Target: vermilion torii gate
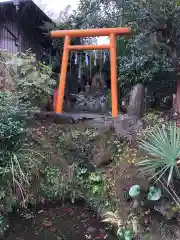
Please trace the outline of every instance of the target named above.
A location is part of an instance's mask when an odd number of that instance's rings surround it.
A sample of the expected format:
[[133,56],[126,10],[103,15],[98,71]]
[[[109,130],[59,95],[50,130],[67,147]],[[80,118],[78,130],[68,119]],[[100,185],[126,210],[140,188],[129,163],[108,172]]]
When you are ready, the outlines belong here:
[[[112,116],[115,117],[118,115],[118,111],[117,80],[116,57],[116,36],[125,35],[130,34],[131,30],[130,28],[124,28],[118,27],[120,28],[108,28],[92,29],[70,30],[59,30],[53,31],[51,32],[51,36],[52,38],[56,38],[65,37],[64,47],[62,61],[60,79],[58,92],[56,110],[55,108],[56,113],[62,113],[63,104],[66,81],[67,69],[69,53],[72,50],[90,50],[105,49],[109,49],[110,51],[110,59],[111,79],[111,83],[112,105]],[[101,36],[109,36],[110,38],[110,44],[98,45],[70,45],[71,39],[73,37],[98,37]]]

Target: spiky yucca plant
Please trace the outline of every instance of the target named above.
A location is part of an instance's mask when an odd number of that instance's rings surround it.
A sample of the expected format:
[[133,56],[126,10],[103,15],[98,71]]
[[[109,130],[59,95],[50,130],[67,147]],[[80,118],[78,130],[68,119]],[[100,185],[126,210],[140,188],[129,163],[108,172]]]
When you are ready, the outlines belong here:
[[162,178],[166,180],[168,186],[175,176],[176,177],[180,178],[179,164],[180,162],[180,129],[177,128],[175,124],[170,124],[169,126],[165,127],[159,127],[155,128],[153,132],[149,133],[149,134],[146,139],[147,140],[141,140],[140,143],[140,149],[141,149],[147,153],[147,159],[139,162],[138,165],[139,167],[143,168],[143,170],[151,174],[152,175],[152,179],[156,179],[156,181],[161,180]]

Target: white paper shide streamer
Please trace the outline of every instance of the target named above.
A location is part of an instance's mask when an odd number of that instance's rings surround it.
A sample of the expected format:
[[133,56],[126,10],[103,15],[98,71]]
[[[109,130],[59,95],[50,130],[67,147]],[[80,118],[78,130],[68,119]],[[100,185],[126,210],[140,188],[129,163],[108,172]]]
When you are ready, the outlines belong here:
[[85,62],[88,67],[89,64],[89,58],[87,53],[86,52],[85,58]]
[[94,53],[94,66],[96,66],[97,57],[96,50]]
[[77,65],[78,61],[78,54],[76,52],[75,56],[75,60],[73,61],[75,61],[75,65]]
[[106,53],[107,52],[104,52],[103,57],[103,63],[107,62],[106,61],[106,56],[107,58]]

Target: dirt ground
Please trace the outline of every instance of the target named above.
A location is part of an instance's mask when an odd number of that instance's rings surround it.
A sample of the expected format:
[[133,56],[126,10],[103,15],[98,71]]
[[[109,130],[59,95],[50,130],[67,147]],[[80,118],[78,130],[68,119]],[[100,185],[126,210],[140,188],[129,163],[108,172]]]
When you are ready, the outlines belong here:
[[66,204],[62,206],[50,206],[46,209],[40,210],[35,213],[31,212],[27,213],[20,217],[12,218],[12,227],[5,239],[6,240],[61,240],[76,240],[74,239],[83,240],[89,239],[91,240],[100,239],[98,240],[106,239],[113,240],[114,238],[110,236],[104,226],[93,212],[89,209],[85,207]]

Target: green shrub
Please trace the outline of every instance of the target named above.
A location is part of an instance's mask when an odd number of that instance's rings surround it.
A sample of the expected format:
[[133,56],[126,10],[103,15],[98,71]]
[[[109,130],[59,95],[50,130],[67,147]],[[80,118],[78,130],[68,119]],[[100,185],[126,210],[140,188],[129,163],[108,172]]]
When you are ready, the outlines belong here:
[[146,113],[143,119],[145,123],[146,127],[153,127],[162,123],[163,122],[163,118],[161,117],[160,112],[154,111],[150,111],[152,112],[148,112],[147,115]]
[[55,81],[52,76],[52,71],[50,67],[41,62],[37,60],[34,54],[33,55],[29,49],[26,53],[18,53],[12,56],[5,53],[1,51],[0,54],[0,59],[2,59],[12,79],[12,86],[13,94],[17,96],[17,97],[25,102],[31,103],[31,106],[36,107],[42,107],[47,103],[49,95],[52,95],[52,90],[55,85]]
[[45,169],[44,173],[43,171],[44,177],[44,183],[43,181],[40,185],[41,191],[42,196],[52,200],[53,198],[53,200],[57,199],[61,199],[64,194],[66,190],[66,186],[64,183],[64,178],[65,177],[61,176],[60,171],[56,168],[52,166],[47,166]]
[[36,60],[35,56],[28,52],[25,55],[20,53],[15,56],[11,56],[6,53],[4,57],[1,51],[0,57],[3,61],[9,73],[12,77],[13,87],[11,92],[6,91],[4,92],[0,92],[0,179],[1,183],[0,206],[0,211],[4,212],[11,211],[12,209],[17,203],[24,206],[28,200],[31,190],[31,184],[38,174],[42,158],[41,158],[40,154],[32,149],[32,143],[28,136],[28,129],[33,118],[33,114],[32,113],[33,107],[37,107],[41,106],[41,100],[50,93],[52,87],[51,74],[50,69]]
[[44,181],[40,184],[40,194],[45,198],[51,200],[63,200],[66,198],[70,199],[73,204],[75,200],[80,198],[84,198],[82,191],[81,181],[79,181],[79,179],[74,176],[67,176],[61,173],[59,169],[53,166],[49,165],[50,166],[47,166],[43,172],[44,177]]
[[28,104],[23,103],[10,92],[0,92],[0,179],[1,183],[0,206],[1,206],[0,211],[4,212],[13,210],[11,209],[17,202],[24,205],[27,199],[28,192],[30,189],[31,182],[33,178],[38,170],[38,166],[40,163],[40,158],[37,152],[33,151],[31,148],[31,142],[28,138],[27,133],[28,128],[31,117],[26,112],[28,108]]
[[13,95],[9,92],[0,92],[0,143],[0,149],[8,151],[9,150],[10,150],[17,145],[17,142],[25,136],[27,128],[27,118],[22,116],[17,113],[20,111],[24,111],[23,106],[21,109],[21,105],[16,98],[12,96]]
[[146,140],[147,136],[149,136],[149,134],[151,134],[154,130],[154,128],[159,127],[161,128],[162,126],[167,124],[167,122],[161,117],[160,112],[155,111],[151,111],[146,114],[145,115],[143,119],[144,124],[145,128],[142,128],[137,134],[138,140]]

